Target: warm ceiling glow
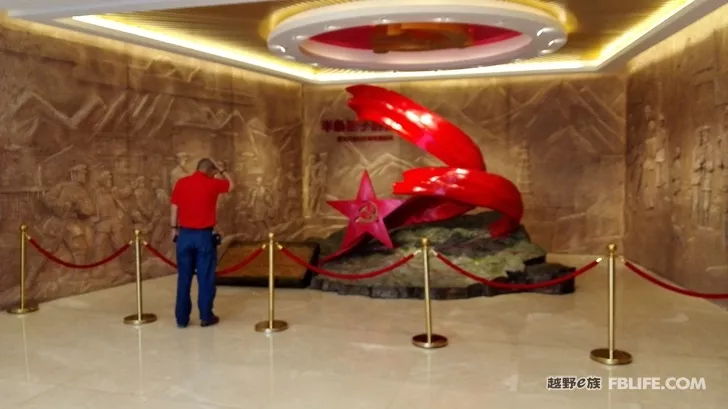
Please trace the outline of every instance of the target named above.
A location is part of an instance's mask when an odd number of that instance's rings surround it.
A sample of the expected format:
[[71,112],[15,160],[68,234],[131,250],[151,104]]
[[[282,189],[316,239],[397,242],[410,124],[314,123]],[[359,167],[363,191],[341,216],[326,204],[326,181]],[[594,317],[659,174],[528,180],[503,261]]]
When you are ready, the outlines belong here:
[[177,37],[109,20],[99,16],[75,16],[72,20],[99,27],[149,39],[261,68],[270,72],[294,77],[307,82],[320,83],[340,83],[373,80],[412,79],[431,79],[461,76],[465,77],[482,76],[493,74],[524,74],[542,72],[552,73],[595,70],[633,43],[653,30],[691,4],[695,0],[683,0],[678,2],[670,2],[645,19],[630,30],[602,49],[597,59],[584,61],[532,62],[523,62],[492,66],[453,70],[402,72],[358,72],[324,73],[319,72],[313,67],[293,67],[272,59],[264,59],[257,55],[224,49]]
[[405,72],[364,72],[320,74],[315,75],[317,82],[330,83],[384,79],[432,79],[444,77],[449,77],[461,75],[467,77],[491,74],[513,74],[532,73],[550,71],[568,71],[594,67],[590,62],[572,61],[563,61],[559,62],[520,63],[465,69],[433,71]]
[[675,0],[664,5],[656,11],[606,46],[601,51],[598,58],[600,64],[613,57],[628,46],[658,27],[678,13],[696,0]]
[[255,66],[277,73],[290,75],[308,81],[315,81],[315,74],[313,68],[307,69],[292,68],[279,63],[274,60],[265,60],[256,55],[233,51],[202,44],[201,42],[186,40],[181,38],[113,21],[97,16],[77,16],[72,18],[74,20],[107,29],[121,32],[188,49]]

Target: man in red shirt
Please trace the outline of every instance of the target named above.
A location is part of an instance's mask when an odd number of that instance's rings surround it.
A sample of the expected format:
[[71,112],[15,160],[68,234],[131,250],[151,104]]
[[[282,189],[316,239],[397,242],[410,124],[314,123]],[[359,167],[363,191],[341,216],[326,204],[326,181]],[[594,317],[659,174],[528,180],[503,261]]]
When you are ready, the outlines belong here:
[[223,167],[208,158],[199,161],[195,172],[191,175],[179,179],[173,188],[171,199],[171,222],[176,242],[178,273],[177,295],[175,312],[177,324],[181,329],[188,326],[192,307],[190,293],[193,276],[196,270],[198,286],[198,307],[202,326],[209,326],[219,323],[219,318],[212,312],[216,293],[215,274],[217,263],[217,244],[215,238],[216,211],[218,197],[230,191],[234,185]]

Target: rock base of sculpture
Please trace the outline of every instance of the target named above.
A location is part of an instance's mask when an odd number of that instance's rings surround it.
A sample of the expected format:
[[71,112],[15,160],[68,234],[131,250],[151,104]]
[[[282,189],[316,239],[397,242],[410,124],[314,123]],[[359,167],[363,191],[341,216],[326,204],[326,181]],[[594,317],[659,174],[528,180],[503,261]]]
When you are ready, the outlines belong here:
[[[545,282],[571,273],[576,269],[559,264],[546,263],[546,251],[531,242],[526,231],[522,228],[506,237],[492,238],[486,227],[499,216],[492,211],[478,214],[461,216],[447,221],[400,228],[390,233],[395,246],[394,250],[388,249],[379,243],[372,241],[364,244],[345,256],[322,265],[324,269],[342,274],[359,274],[385,268],[421,248],[421,239],[426,236],[430,241],[432,248],[465,270],[484,278],[501,282],[522,284]],[[357,295],[375,298],[424,298],[424,269],[422,255],[419,254],[407,264],[380,276],[357,281],[331,278],[323,275],[314,275],[310,288],[347,295]],[[431,298],[436,299],[456,299],[496,295],[521,292],[535,292],[549,294],[565,294],[575,292],[574,279],[553,286],[532,290],[509,290],[484,285],[458,273],[434,256],[430,256],[430,276]],[[319,242],[322,256],[336,252],[345,231],[340,231]]]

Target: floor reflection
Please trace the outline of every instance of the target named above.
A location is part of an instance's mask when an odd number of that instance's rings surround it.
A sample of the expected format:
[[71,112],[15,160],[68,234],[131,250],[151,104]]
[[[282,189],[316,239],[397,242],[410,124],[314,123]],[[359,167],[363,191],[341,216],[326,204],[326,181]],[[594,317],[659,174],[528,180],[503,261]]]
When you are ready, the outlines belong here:
[[[423,331],[423,305],[421,300],[378,300],[301,290],[278,290],[276,315],[291,325],[287,331],[266,335],[254,331],[254,324],[267,316],[267,289],[220,288],[216,310],[223,320],[217,327],[177,329],[173,320],[174,277],[145,282],[145,310],[159,315],[159,321],[137,328],[124,325],[121,318],[135,303],[133,285],[42,304],[39,312],[22,317],[0,315],[0,393],[5,407],[22,409],[121,408],[187,409],[258,408],[468,409],[473,408],[608,408],[612,409],[723,408],[728,401],[728,313],[704,301],[667,293],[625,270],[618,273],[617,347],[633,354],[635,363],[621,367],[605,367],[588,359],[591,349],[606,346],[606,272],[598,269],[580,278],[576,294],[560,296],[526,294],[432,303],[435,331],[450,338],[448,347],[426,351],[411,346],[411,337]],[[704,377],[708,388],[703,391],[606,390],[607,377]],[[600,376],[604,381],[602,390],[547,391],[548,376]]]

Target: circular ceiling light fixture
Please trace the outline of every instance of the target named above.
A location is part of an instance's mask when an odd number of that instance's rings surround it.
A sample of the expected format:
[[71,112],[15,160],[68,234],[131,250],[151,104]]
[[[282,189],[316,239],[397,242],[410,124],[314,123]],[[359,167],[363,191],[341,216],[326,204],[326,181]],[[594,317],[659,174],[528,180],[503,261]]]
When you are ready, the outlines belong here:
[[460,69],[509,63],[516,59],[523,60],[556,52],[567,43],[566,28],[556,17],[539,9],[514,3],[494,0],[452,0],[446,3],[432,0],[364,0],[316,8],[291,16],[276,26],[267,39],[269,49],[280,52],[279,45],[287,54],[298,62],[335,68],[392,71],[410,71]]
[[284,53],[286,52],[286,48],[283,46],[276,44],[269,44],[269,49],[278,53]]

